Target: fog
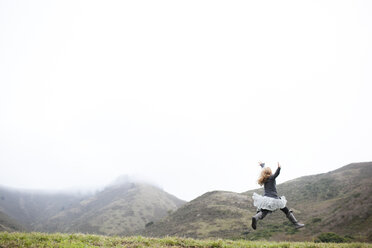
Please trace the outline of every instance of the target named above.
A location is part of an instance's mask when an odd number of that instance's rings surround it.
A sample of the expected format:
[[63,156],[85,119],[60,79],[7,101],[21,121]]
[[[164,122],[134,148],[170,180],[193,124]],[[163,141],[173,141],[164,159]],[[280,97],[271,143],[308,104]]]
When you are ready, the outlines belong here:
[[0,3],[0,185],[17,188],[42,190],[99,189],[113,182],[122,174],[158,185],[166,191],[184,200],[191,200],[207,191],[222,190],[241,192],[258,187],[256,181],[259,171],[258,161],[264,161],[273,168],[280,162],[283,168],[277,183],[303,176],[331,171],[352,162],[371,161],[372,119],[371,114],[372,94],[372,1],[146,1],[5,1]]

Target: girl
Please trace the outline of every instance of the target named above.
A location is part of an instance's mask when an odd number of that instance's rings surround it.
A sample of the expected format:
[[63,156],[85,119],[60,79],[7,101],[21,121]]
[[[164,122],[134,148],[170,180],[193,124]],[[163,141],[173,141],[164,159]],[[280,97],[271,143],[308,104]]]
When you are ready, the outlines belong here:
[[299,223],[295,218],[292,212],[286,206],[287,201],[284,196],[278,197],[276,186],[276,177],[279,175],[281,167],[278,162],[278,167],[274,175],[269,167],[265,167],[265,163],[259,162],[259,164],[262,168],[262,170],[258,182],[261,186],[264,185],[264,192],[265,190],[264,196],[259,195],[254,192],[252,197],[254,202],[254,206],[257,207],[257,214],[252,217],[252,228],[256,229],[257,222],[260,218],[261,221],[268,213],[270,213],[275,210],[279,209],[284,212],[289,220],[294,224],[296,228],[300,228],[304,227],[304,224]]

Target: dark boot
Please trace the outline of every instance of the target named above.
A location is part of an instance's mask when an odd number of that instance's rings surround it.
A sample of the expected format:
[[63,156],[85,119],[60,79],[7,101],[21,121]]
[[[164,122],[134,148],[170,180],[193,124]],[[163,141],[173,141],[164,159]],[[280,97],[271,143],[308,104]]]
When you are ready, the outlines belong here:
[[260,209],[256,214],[256,215],[252,217],[252,227],[255,231],[257,226],[257,221],[260,220],[262,220],[267,214],[271,213],[271,211],[263,209]]
[[298,222],[292,212],[293,211],[289,211],[287,215],[286,215],[289,220],[293,223],[296,229],[298,229],[304,227],[305,225]]
[[257,222],[259,219],[262,219],[263,213],[264,212],[260,211],[258,212],[257,212],[255,216],[252,217],[252,223],[251,225],[254,230],[256,230]]

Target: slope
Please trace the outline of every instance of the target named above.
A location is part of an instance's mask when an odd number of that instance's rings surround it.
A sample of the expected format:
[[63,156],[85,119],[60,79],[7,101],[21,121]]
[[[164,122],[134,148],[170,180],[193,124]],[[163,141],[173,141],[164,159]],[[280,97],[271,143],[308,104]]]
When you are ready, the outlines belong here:
[[240,194],[232,192],[225,192],[217,191],[207,193],[186,204],[163,220],[148,227],[141,233],[148,236],[159,236],[174,235],[183,237],[202,238],[214,237],[229,238],[263,239],[278,240],[311,240],[320,233],[332,231],[342,235],[348,235],[358,240],[372,240],[371,222],[372,204],[372,162],[366,163],[356,163],[345,166],[337,170],[323,174],[303,177],[278,185],[278,192],[288,198],[288,207],[292,208],[297,218],[307,225],[303,230],[295,230],[280,210],[266,217],[264,221],[259,222],[257,232],[250,228],[251,217],[255,212],[251,197],[254,192],[262,193],[263,189],[253,190]]

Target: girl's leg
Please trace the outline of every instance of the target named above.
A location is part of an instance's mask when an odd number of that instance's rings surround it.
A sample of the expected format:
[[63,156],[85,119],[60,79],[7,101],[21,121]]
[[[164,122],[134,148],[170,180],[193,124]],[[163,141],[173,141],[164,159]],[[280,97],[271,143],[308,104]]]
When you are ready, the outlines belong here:
[[256,229],[257,222],[258,220],[262,220],[267,214],[271,212],[271,211],[264,209],[259,209],[261,210],[257,211],[256,215],[252,217],[252,223],[251,225],[254,230]]
[[294,224],[296,228],[300,228],[304,227],[304,224],[298,222],[291,211],[286,207],[282,209],[279,209],[284,212],[289,220]]

